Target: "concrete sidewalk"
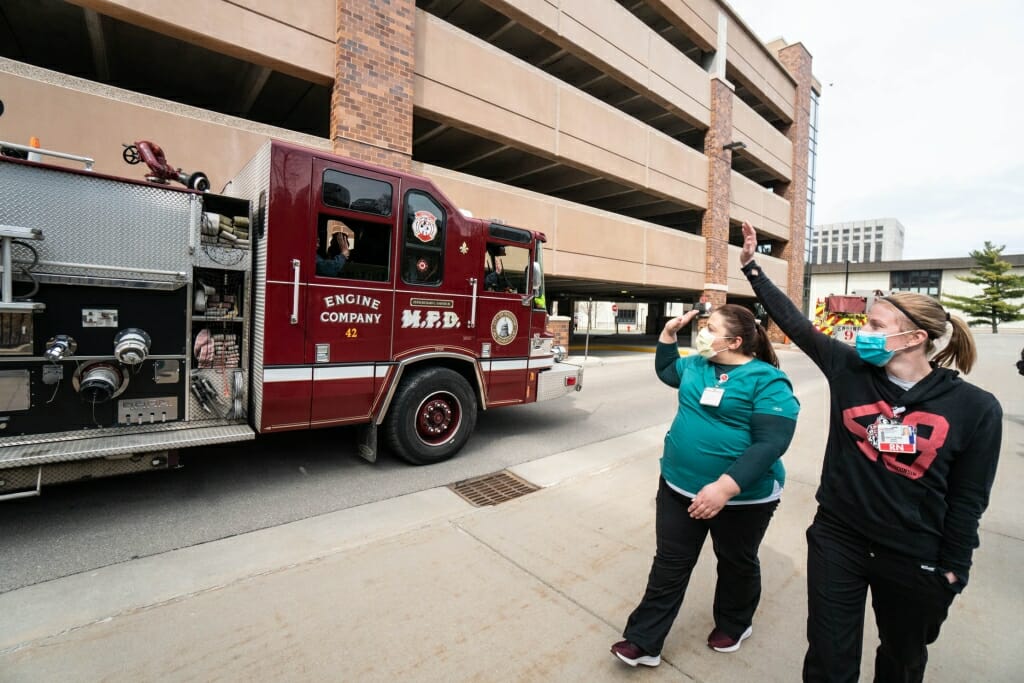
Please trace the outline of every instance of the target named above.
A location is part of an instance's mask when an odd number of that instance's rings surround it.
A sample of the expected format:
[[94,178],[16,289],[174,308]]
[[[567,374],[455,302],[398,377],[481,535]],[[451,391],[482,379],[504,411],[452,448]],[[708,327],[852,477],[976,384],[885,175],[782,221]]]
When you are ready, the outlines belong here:
[[[761,549],[764,593],[751,638],[734,654],[718,654],[706,648],[714,581],[713,555],[707,546],[657,669],[632,670],[607,652],[642,593],[654,548],[654,501],[663,426],[527,463],[512,471],[544,489],[490,508],[474,508],[444,487],[76,575],[0,595],[0,681],[397,681],[580,681],[657,680],[722,682],[799,680],[804,647],[806,527],[810,521],[823,429],[803,428],[786,459],[791,473],[783,500]],[[1021,681],[1024,666],[1018,643],[1024,605],[1018,568],[1024,564],[1024,543],[1008,534],[984,530],[969,588],[956,602],[929,664],[928,681]],[[803,397],[802,426],[823,425],[824,396]],[[868,626],[862,678],[871,680],[874,634]],[[996,521],[1014,520],[1021,503],[1004,495],[1015,511],[995,515]]]

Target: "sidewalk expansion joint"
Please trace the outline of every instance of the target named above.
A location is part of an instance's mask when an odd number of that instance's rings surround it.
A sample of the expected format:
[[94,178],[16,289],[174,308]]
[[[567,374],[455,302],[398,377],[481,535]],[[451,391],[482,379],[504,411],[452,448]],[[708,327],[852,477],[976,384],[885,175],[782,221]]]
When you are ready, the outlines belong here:
[[[619,632],[619,627],[568,594],[563,590],[542,578],[483,539],[462,525],[456,520],[450,520],[449,523],[455,530],[464,534],[500,559],[540,584],[544,586],[578,609],[604,624],[615,633]],[[679,667],[669,660],[663,657],[662,663],[697,683],[705,683]]]

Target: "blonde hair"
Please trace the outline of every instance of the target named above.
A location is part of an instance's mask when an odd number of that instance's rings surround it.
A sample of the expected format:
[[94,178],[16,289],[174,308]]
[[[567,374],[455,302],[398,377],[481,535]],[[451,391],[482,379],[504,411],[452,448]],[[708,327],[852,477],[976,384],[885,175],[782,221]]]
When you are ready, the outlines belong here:
[[[937,300],[923,294],[908,292],[899,292],[880,299],[890,304],[903,314],[912,327],[907,330],[918,329],[925,331],[928,337],[924,352],[938,365],[944,367],[954,366],[964,374],[968,374],[976,361],[977,353],[973,336],[967,324],[959,317],[950,315]],[[932,357],[937,348],[938,352]]]

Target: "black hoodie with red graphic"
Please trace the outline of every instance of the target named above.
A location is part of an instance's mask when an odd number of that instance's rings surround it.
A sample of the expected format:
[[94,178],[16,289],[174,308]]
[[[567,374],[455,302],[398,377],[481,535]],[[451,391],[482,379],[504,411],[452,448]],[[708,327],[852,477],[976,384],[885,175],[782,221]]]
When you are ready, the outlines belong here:
[[[978,545],[978,525],[989,499],[1000,450],[1002,422],[1002,408],[993,395],[961,379],[957,372],[933,365],[933,371],[907,391],[890,381],[885,370],[862,361],[854,348],[819,332],[753,261],[742,268],[763,306],[785,334],[821,369],[829,383],[831,398],[830,423],[820,484],[816,497],[821,511],[881,547],[928,562],[953,573],[966,585],[973,551]],[[868,440],[868,428],[881,417],[916,426],[916,453],[880,453]]]

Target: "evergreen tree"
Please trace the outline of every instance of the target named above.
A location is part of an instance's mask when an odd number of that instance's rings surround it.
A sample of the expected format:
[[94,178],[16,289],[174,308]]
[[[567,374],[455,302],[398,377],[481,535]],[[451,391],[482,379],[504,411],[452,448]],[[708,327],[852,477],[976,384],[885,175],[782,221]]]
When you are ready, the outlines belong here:
[[959,280],[981,286],[982,292],[975,296],[945,296],[942,301],[947,307],[966,312],[969,325],[991,325],[992,333],[998,333],[998,323],[1024,320],[1024,304],[1012,304],[1010,300],[1024,298],[1024,275],[1016,275],[1011,272],[1012,264],[1000,258],[1005,246],[997,247],[987,240],[983,250],[975,250],[969,253],[978,265],[970,270],[971,276],[958,276]]

